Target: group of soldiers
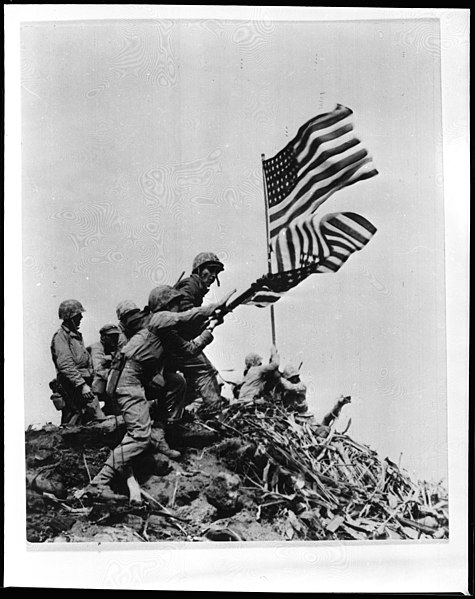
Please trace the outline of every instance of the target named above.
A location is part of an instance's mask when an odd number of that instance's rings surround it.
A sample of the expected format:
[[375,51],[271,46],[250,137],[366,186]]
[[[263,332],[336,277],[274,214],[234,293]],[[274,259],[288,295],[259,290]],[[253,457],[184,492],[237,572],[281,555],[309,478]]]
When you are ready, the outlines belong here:
[[[182,421],[186,415],[185,407],[191,404],[198,405],[197,412],[201,419],[218,416],[229,401],[223,397],[219,373],[203,352],[204,348],[212,342],[214,328],[222,322],[227,309],[226,304],[232,293],[215,303],[203,304],[204,297],[224,269],[224,265],[214,253],[202,252],[194,258],[191,275],[180,280],[174,286],[160,285],[150,291],[147,305],[141,310],[131,299],[120,302],[116,309],[118,322],[104,325],[100,330],[100,341],[86,347],[79,329],[85,310],[78,300],[64,300],[58,308],[62,325],[52,338],[51,351],[57,377],[49,383],[53,393],[51,398],[62,413],[61,425],[84,424],[113,415],[122,415],[127,432],[90,484],[91,488],[107,490],[117,473],[127,479],[132,499],[140,500],[129,481],[133,481],[132,461],[150,446],[172,459],[178,459],[181,454],[167,445],[164,432],[165,425]],[[290,365],[280,372],[278,351],[273,346],[269,363],[263,365],[263,359],[257,353],[246,356],[242,383],[235,386],[234,401],[253,402],[271,388],[279,393],[284,407],[301,414],[307,411],[305,386],[300,380],[299,371]]]

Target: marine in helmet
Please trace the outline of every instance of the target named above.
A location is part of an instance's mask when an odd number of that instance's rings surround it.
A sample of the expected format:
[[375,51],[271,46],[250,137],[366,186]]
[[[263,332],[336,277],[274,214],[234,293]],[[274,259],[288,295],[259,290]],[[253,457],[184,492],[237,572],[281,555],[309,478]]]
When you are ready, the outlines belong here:
[[250,402],[262,395],[267,384],[274,381],[277,375],[280,362],[279,354],[276,347],[272,345],[269,364],[263,364],[263,359],[258,353],[249,353],[245,358],[245,368],[243,374],[243,381],[239,393],[238,401]]
[[92,390],[96,395],[100,401],[104,402],[103,412],[108,415],[113,414],[118,414],[118,409],[105,392],[107,379],[113,358],[118,349],[119,339],[123,333],[117,324],[109,323],[102,326],[99,332],[100,340],[92,344],[87,349],[91,355],[93,370]]
[[123,347],[128,341],[131,336],[140,330],[141,326],[145,324],[144,319],[145,315],[141,309],[131,300],[123,300],[116,306],[116,313],[118,320],[118,327],[120,331],[119,335],[118,346],[119,349]]
[[[160,325],[159,335],[166,353],[165,364],[165,370],[169,373],[180,371],[186,378],[186,394],[181,410],[182,414],[184,406],[192,402],[198,397],[202,397],[205,403],[202,415],[212,407],[214,411],[218,410],[223,403],[216,377],[216,372],[203,354],[203,348],[213,341],[211,332],[219,322],[213,317],[214,313],[223,302],[196,307],[180,313],[180,308],[182,297],[182,292],[164,284],[155,288],[150,292],[148,306],[152,314],[150,324]],[[190,341],[184,332],[189,332],[191,328],[202,332]]]
[[[183,373],[187,382],[187,391],[189,402],[202,397],[203,403],[203,415],[207,412],[213,412],[223,401],[221,394],[221,385],[218,380],[218,371],[201,350],[193,356],[180,360],[179,368]],[[178,282],[175,286],[176,290],[180,292],[181,296],[178,300],[178,310],[181,312],[202,306],[204,297],[214,282],[219,286],[219,275],[224,269],[224,265],[215,253],[209,252],[202,252],[195,256],[192,265],[192,272],[190,276]],[[180,328],[180,333],[183,338],[190,340],[195,338],[202,332],[202,325],[199,320],[188,323]],[[215,314],[219,317],[219,312],[229,297],[229,296],[215,309]]]
[[179,310],[184,311],[202,305],[204,296],[207,294],[211,286],[215,281],[219,287],[220,282],[218,277],[220,272],[224,271],[224,265],[219,259],[217,255],[211,252],[200,252],[194,259],[192,265],[192,272],[190,276],[179,281],[175,287],[182,293]]
[[307,389],[305,383],[302,382],[300,378],[300,371],[292,364],[287,364],[284,368],[276,389],[282,402],[284,408],[288,411],[300,414],[306,414],[308,411],[308,406],[306,400],[306,393]]
[[[91,482],[92,487],[108,490],[117,474],[129,480],[133,460],[147,450],[157,451],[173,459],[178,459],[181,453],[169,447],[165,437],[163,412],[166,420],[170,418],[179,419],[186,385],[182,376],[175,372],[168,372],[165,367],[166,352],[163,340],[165,335],[180,323],[186,322],[200,315],[203,320],[211,315],[216,305],[196,309],[182,313],[166,310],[179,295],[177,291],[167,286],[161,286],[151,291],[148,309],[140,311],[133,308],[122,313],[118,309],[118,316],[124,324],[126,332],[131,332],[134,326],[138,329],[120,350],[126,359],[115,393],[115,397],[126,426],[126,433],[120,443],[112,452],[100,471]],[[192,346],[196,349],[200,349],[212,338],[211,330],[202,332],[201,338],[193,342],[184,341],[188,348]],[[140,501],[140,496],[131,495],[131,501]]]
[[91,388],[93,377],[93,370],[91,357],[84,344],[82,335],[79,330],[85,309],[79,301],[72,299],[61,302],[58,312],[59,317],[62,321],[62,325],[53,336],[51,343],[51,353],[57,374],[55,386],[63,399],[61,424],[82,424],[92,420],[104,418],[104,414],[101,409],[97,398]]

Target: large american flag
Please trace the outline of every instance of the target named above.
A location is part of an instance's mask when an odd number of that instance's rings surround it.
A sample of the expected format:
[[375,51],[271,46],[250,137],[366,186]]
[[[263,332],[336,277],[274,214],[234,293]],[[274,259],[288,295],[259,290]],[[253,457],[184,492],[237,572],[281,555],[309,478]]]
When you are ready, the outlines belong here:
[[328,214],[319,220],[315,216],[307,222],[308,229],[313,231],[310,236],[314,242],[311,252],[300,256],[297,268],[292,268],[272,274],[265,275],[254,283],[239,303],[244,304],[265,307],[276,302],[288,291],[296,286],[310,275],[317,273],[336,273],[353,253],[362,249],[370,240],[377,231],[376,227],[362,216],[351,212],[339,213]]
[[302,126],[293,140],[288,143],[286,147],[273,157],[263,162],[269,210],[270,236],[272,246],[275,237],[295,220],[311,215],[327,198],[340,189],[378,174],[372,163],[372,158],[353,133],[352,110],[338,103],[334,111],[316,116]]

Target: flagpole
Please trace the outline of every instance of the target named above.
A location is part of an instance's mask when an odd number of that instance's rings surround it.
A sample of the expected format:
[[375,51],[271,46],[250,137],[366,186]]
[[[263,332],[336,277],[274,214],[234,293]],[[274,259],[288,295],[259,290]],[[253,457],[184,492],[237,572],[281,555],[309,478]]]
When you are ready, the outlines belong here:
[[[268,274],[272,274],[271,253],[270,233],[269,226],[268,201],[267,194],[267,190],[264,167],[265,154],[261,154],[262,169],[263,179],[263,184],[265,207],[266,230],[267,252],[268,270]],[[272,304],[270,307],[271,327],[272,343],[275,347],[276,344],[275,323],[274,307]]]

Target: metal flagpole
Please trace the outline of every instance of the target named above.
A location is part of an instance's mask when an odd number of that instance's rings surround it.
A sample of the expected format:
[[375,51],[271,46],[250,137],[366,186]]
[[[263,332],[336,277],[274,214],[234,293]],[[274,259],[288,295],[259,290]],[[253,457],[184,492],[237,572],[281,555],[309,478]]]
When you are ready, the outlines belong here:
[[[263,183],[265,206],[266,228],[267,251],[268,269],[268,274],[272,274],[271,255],[270,233],[269,228],[268,200],[267,195],[267,189],[265,176],[264,165],[265,155],[261,154],[262,167],[263,179]],[[272,304],[270,307],[271,325],[272,343],[275,347],[276,343],[275,324],[274,307]]]

